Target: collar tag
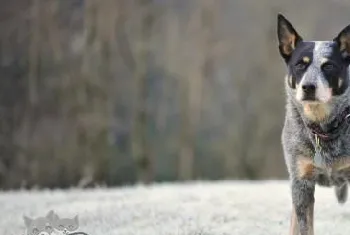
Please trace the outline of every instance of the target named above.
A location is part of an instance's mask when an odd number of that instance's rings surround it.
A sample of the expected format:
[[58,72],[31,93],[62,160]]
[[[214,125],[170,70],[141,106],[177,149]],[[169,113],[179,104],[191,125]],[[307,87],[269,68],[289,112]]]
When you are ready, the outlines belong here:
[[320,140],[318,135],[316,133],[315,136],[316,147],[318,150],[321,146],[320,145]]
[[323,163],[323,158],[320,152],[321,148],[319,135],[315,134],[315,140],[316,144],[315,151],[314,160],[314,164],[319,167],[322,167],[324,162]]
[[319,150],[316,150],[315,153],[313,161],[315,166],[322,168],[325,166],[324,160]]

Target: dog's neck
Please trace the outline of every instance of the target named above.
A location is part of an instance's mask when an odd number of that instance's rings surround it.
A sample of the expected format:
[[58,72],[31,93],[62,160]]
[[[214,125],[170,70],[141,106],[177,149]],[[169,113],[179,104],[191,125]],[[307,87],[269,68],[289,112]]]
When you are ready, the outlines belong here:
[[343,123],[349,121],[347,115],[350,114],[350,101],[343,98],[336,100],[336,97],[333,102],[328,104],[302,104],[298,102],[289,95],[288,101],[290,109],[291,115],[295,117],[300,123],[303,127],[307,129],[313,134],[318,135],[321,139],[328,140],[332,139],[337,136],[338,132],[343,128],[350,124],[348,123]]

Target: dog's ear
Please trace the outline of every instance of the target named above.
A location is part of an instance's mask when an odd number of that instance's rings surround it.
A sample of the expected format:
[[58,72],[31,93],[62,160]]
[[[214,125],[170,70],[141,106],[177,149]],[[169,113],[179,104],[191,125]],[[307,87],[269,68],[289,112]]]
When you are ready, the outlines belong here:
[[303,40],[296,31],[293,27],[291,23],[281,14],[278,14],[278,26],[277,30],[279,45],[279,50],[282,57],[288,62],[289,59],[297,44]]
[[349,25],[343,29],[337,36],[337,37],[333,39],[334,41],[338,43],[341,53],[342,57],[346,60],[350,62],[350,25]]

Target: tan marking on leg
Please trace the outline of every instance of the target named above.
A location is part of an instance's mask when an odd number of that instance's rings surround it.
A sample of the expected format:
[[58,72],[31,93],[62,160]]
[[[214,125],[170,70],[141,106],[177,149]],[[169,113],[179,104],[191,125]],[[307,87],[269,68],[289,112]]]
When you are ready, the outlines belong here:
[[340,159],[332,163],[330,167],[336,171],[346,170],[349,169],[350,171],[350,158],[348,157],[343,157],[345,158],[340,158]]
[[350,164],[348,163],[349,164],[345,164],[336,168],[337,171],[345,170],[350,169]]
[[301,234],[299,232],[299,228],[297,220],[297,217],[296,213],[295,208],[293,205],[292,211],[290,225],[290,230],[289,235],[297,235]]
[[310,179],[313,177],[314,173],[315,167],[311,158],[302,157],[298,157],[297,160],[298,175],[300,179]]
[[307,103],[303,105],[304,111],[304,113],[310,120],[318,122],[323,120],[327,118],[328,117],[330,112],[329,108],[327,104],[317,103]]

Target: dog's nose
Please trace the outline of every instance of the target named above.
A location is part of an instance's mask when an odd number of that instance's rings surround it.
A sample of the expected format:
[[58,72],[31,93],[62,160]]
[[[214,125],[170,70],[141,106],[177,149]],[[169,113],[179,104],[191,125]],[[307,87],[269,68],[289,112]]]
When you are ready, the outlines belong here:
[[305,93],[309,93],[310,94],[315,93],[316,87],[314,84],[304,84],[303,86],[302,84],[302,89]]

